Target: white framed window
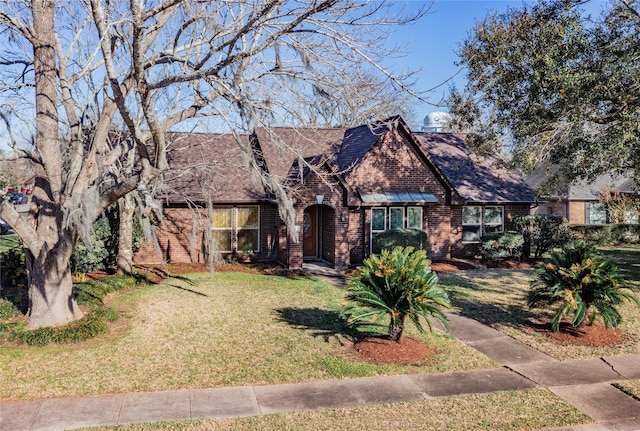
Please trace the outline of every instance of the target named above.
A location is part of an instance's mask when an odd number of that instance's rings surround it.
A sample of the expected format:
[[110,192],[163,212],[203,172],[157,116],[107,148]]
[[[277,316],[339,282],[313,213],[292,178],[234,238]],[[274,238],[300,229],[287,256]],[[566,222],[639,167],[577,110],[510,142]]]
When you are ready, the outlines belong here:
[[484,208],[484,233],[497,232],[502,232],[504,229],[503,206],[488,206]]
[[605,207],[602,203],[598,202],[586,202],[586,224],[607,224],[607,212]]
[[466,206],[462,208],[462,242],[479,242],[482,234],[482,206]]
[[423,216],[422,207],[407,207],[407,228],[412,229],[416,229],[423,230]]
[[625,211],[625,223],[628,224],[638,224],[639,222],[638,212],[634,210],[630,211]]
[[372,208],[371,233],[378,233],[386,230],[386,208]]
[[222,252],[230,252],[232,248],[231,242],[232,230],[232,207],[214,207],[212,210],[212,237],[217,242],[218,250]]
[[391,207],[389,211],[390,211],[389,218],[389,229],[401,229],[405,227],[404,220],[404,207]]

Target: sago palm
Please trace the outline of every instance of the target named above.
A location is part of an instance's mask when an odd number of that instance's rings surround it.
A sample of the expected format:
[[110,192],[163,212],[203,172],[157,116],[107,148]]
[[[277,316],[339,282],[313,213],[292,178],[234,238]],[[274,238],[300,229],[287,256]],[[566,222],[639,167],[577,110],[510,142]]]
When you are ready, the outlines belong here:
[[565,245],[562,249],[553,251],[548,260],[537,266],[528,296],[528,307],[549,306],[557,308],[551,322],[553,332],[558,332],[561,319],[565,316],[572,315],[572,326],[579,326],[592,323],[597,313],[601,316],[606,327],[617,327],[622,319],[617,307],[628,299],[640,306],[640,301],[633,293],[619,273],[615,265],[598,254],[594,246],[582,240],[576,240]]
[[379,256],[374,255],[365,260],[358,273],[349,281],[347,300],[349,301],[345,311],[349,318],[349,323],[376,323],[389,316],[388,338],[399,343],[404,332],[405,318],[409,318],[420,332],[425,331],[421,319],[423,319],[431,331],[431,324],[426,317],[433,316],[445,326],[446,318],[440,307],[451,307],[446,290],[438,285],[437,275],[430,269],[430,262],[424,250],[416,250],[412,247],[397,247],[392,250],[383,250]]

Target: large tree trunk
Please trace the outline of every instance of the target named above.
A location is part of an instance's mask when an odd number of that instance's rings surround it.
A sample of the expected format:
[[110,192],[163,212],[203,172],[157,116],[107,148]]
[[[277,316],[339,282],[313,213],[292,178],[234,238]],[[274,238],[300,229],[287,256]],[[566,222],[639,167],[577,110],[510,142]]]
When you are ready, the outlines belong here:
[[47,326],[57,326],[81,318],[82,314],[73,296],[71,275],[69,263],[76,236],[74,231],[63,229],[63,211],[61,206],[63,173],[63,167],[59,136],[58,104],[56,54],[52,42],[54,33],[55,2],[51,0],[42,0],[32,7],[33,18],[35,87],[36,101],[36,147],[42,158],[42,167],[44,171],[37,176],[32,199],[31,215],[36,231],[35,237],[27,240],[26,258],[29,294],[28,328],[36,328]]
[[133,267],[133,220],[135,205],[133,199],[130,195],[126,195],[118,200],[119,215],[119,223],[118,252],[116,265],[118,274],[131,274]]
[[35,258],[31,256],[27,259],[29,292],[28,328],[33,328],[57,326],[82,318],[83,314],[79,308],[73,294],[73,287],[69,262],[69,253],[53,251],[45,252],[46,257]]

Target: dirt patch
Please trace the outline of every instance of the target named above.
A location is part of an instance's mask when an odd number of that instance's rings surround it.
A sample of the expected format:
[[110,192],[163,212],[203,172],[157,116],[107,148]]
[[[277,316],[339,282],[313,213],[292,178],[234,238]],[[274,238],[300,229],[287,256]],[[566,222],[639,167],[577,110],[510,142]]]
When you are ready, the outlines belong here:
[[434,349],[416,340],[409,337],[403,337],[399,343],[380,337],[368,337],[354,343],[352,347],[353,355],[358,359],[374,363],[386,363],[416,365],[422,365],[432,356],[436,353]]
[[536,329],[536,332],[546,337],[556,343],[562,345],[575,345],[595,347],[602,347],[621,345],[625,339],[622,333],[616,329],[612,328],[607,328],[602,325],[595,324],[590,326],[586,326],[579,328],[575,328],[567,323],[561,323],[559,332],[554,332],[550,329],[549,325],[545,325],[541,328]]

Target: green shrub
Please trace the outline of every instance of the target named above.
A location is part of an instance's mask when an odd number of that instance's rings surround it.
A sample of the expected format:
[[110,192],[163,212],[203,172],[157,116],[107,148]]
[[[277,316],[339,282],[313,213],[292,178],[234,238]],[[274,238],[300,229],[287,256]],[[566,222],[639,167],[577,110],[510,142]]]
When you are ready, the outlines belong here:
[[11,301],[4,299],[0,298],[0,322],[3,321],[9,320],[18,315],[21,314],[19,309]]
[[566,244],[559,250],[554,250],[545,262],[537,266],[528,296],[528,307],[556,307],[556,312],[551,322],[552,330],[558,332],[560,321],[564,316],[573,315],[572,322],[574,326],[593,323],[595,316],[599,314],[607,327],[617,327],[622,319],[617,308],[623,301],[631,300],[640,306],[640,301],[618,272],[618,268],[596,252],[595,245],[582,240],[576,240]]
[[380,256],[374,255],[366,259],[356,275],[349,281],[347,299],[348,303],[343,311],[348,317],[348,324],[359,323],[372,320],[373,325],[385,317],[389,317],[388,338],[399,343],[402,337],[406,316],[410,319],[419,331],[424,331],[420,318],[424,318],[430,330],[431,324],[427,317],[432,316],[445,325],[446,317],[439,307],[451,307],[446,290],[438,285],[437,275],[430,268],[430,263],[424,250],[416,250],[412,247],[397,247],[392,250],[383,249]]
[[[74,249],[71,260],[71,268],[73,272],[88,272],[98,270],[104,270],[115,266],[118,252],[119,232],[119,214],[117,204],[106,210],[94,223],[91,244],[85,244],[82,239],[78,240]],[[139,249],[142,241],[142,232],[139,224],[135,223],[133,231],[133,248],[134,252]]]
[[528,215],[514,217],[513,222],[514,230],[522,234],[524,241],[522,253],[523,257],[528,258],[533,253],[535,258],[541,258],[543,254],[555,247],[559,247],[572,239],[571,231],[568,224],[567,220],[562,217],[555,215]]
[[494,233],[488,233],[483,236],[480,251],[483,259],[492,260],[520,260],[522,256],[522,251],[524,244],[524,239],[522,234],[515,232],[496,232]]
[[428,235],[424,231],[417,229],[392,229],[375,234],[372,240],[372,253],[378,254],[384,249],[392,250],[396,247],[406,247],[410,246],[417,250],[428,250]]
[[22,248],[13,248],[0,252],[0,297],[13,303],[23,313],[27,311],[28,305],[28,295],[27,284],[28,284],[24,252]]
[[635,244],[640,243],[640,225],[636,224],[604,224],[600,225],[572,225],[571,230],[574,237],[583,239],[586,241],[595,243],[604,246],[608,245],[631,244]]

